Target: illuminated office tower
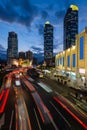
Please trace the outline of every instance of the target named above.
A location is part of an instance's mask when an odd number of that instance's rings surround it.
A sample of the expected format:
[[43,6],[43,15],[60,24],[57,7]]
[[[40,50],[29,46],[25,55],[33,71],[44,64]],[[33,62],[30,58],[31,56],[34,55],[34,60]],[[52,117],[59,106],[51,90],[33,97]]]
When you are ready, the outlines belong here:
[[18,41],[17,34],[14,32],[9,32],[8,39],[8,43],[7,56],[8,64],[11,65],[13,60],[18,58]]
[[76,34],[78,34],[78,7],[75,5],[70,5],[70,6],[67,11],[64,18],[64,38],[63,49],[65,50],[69,48],[74,45],[75,45]]
[[53,54],[53,27],[48,20],[45,24],[44,29],[44,60],[50,62],[51,58],[52,60]]

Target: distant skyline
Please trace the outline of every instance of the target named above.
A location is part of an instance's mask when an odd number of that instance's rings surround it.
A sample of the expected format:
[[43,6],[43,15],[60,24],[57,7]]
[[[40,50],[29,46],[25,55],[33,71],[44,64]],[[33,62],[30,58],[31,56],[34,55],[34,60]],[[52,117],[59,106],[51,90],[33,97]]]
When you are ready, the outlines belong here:
[[44,0],[0,0],[0,45],[2,45],[6,50],[7,48],[7,44],[8,32],[13,31],[17,33],[18,37],[18,50],[21,51],[25,51],[30,50],[34,53],[43,53],[44,47],[43,28],[46,21],[50,21],[50,22],[54,27],[54,53],[57,53],[63,49],[63,24],[64,16],[70,4],[74,4],[78,6],[79,8],[79,32],[83,31],[84,29],[87,25],[87,1],[85,0]]

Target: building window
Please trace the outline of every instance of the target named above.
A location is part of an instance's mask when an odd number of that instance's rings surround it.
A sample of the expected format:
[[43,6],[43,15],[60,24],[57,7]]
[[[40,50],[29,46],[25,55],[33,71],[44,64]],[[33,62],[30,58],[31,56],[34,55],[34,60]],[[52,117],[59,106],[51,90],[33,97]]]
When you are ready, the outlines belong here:
[[84,36],[80,37],[80,59],[84,59],[84,37],[82,37]]
[[67,66],[70,67],[70,56],[68,56],[68,59]]
[[76,54],[73,54],[72,57],[73,61],[72,59],[72,66],[75,67],[76,67]]
[[63,58],[63,67],[64,65],[64,56]]
[[62,58],[60,58],[60,63],[62,66]]
[[59,58],[57,61],[57,65],[59,66]]
[[60,66],[60,58],[58,59],[59,61],[58,62]]

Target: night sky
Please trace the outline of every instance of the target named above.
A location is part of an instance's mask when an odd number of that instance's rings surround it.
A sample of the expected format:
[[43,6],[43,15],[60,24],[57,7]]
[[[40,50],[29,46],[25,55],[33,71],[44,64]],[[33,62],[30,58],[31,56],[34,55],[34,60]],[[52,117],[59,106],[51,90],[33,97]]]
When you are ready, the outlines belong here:
[[76,4],[79,8],[79,32],[83,31],[85,27],[86,25],[87,27],[87,0],[0,0],[0,45],[2,45],[6,50],[7,48],[7,44],[8,32],[13,31],[15,31],[18,35],[18,45],[19,51],[25,51],[30,50],[34,52],[35,53],[43,53],[44,46],[43,32],[43,28],[46,21],[50,21],[50,22],[54,27],[54,52],[56,53],[62,50],[63,48],[63,21],[65,13],[70,4]]

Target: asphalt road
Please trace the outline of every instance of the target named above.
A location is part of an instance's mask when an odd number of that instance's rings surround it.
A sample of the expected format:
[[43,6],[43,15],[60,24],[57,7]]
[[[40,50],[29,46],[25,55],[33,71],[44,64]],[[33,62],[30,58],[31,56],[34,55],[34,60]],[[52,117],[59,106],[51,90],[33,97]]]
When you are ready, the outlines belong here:
[[[16,123],[18,124],[18,128],[22,129],[27,130],[29,125],[30,130],[86,130],[87,128],[87,118],[84,117],[73,107],[63,97],[64,96],[67,97],[67,92],[69,92],[69,88],[67,88],[63,86],[60,84],[58,84],[50,79],[46,78],[42,79],[34,80],[28,77],[25,77],[21,79],[22,83],[20,87],[14,87],[13,83],[12,86],[8,89],[10,89],[9,95],[6,104],[5,109],[2,114],[1,112],[0,115],[0,123],[2,123],[0,130],[15,130],[16,128]],[[16,102],[16,107],[18,111],[18,113],[15,112],[17,112],[15,109],[15,104]],[[62,93],[63,96],[61,96]],[[15,91],[13,90],[16,89]],[[22,124],[22,128],[21,126]]]
[[3,112],[4,113],[0,113],[0,121],[1,121],[3,125],[1,126],[0,130],[15,130],[15,97],[14,92],[12,87],[11,86],[8,98],[6,104],[5,108]]
[[[53,92],[55,91],[49,92],[45,91],[39,84],[38,86],[38,82],[34,81],[36,82],[31,82],[38,92],[44,103],[47,107],[50,112],[50,114],[51,114],[54,121],[58,129],[59,128],[61,130],[65,130],[65,129],[67,130],[71,128],[73,130],[78,130],[76,129],[80,130],[84,130],[85,129],[84,126],[81,125],[79,120],[80,117],[82,122],[82,120],[86,120],[81,117],[83,116],[80,116],[78,112],[77,114],[76,112],[70,105],[70,109],[69,107],[70,111],[69,112],[60,105],[62,104],[59,104],[56,100],[55,102],[54,97],[57,97],[59,101],[60,101],[64,104],[65,101],[61,101],[60,98],[61,97],[55,96],[57,95]],[[53,88],[53,86],[52,82],[50,82],[52,86]],[[62,89],[64,88],[58,90],[62,92]],[[66,106],[66,102],[65,104],[64,108]],[[73,115],[72,117],[73,114],[70,113],[74,113],[74,117]],[[78,119],[75,119],[76,118]],[[86,127],[87,129],[87,126]]]
[[32,130],[43,130],[47,129],[45,130],[51,129],[49,130],[54,129],[54,127],[51,122],[46,123],[45,121],[44,123],[41,117],[35,102],[32,96],[33,92],[30,93],[30,92],[24,84],[21,86],[23,86],[22,89],[22,95],[24,98],[27,108],[30,120],[31,124]]

